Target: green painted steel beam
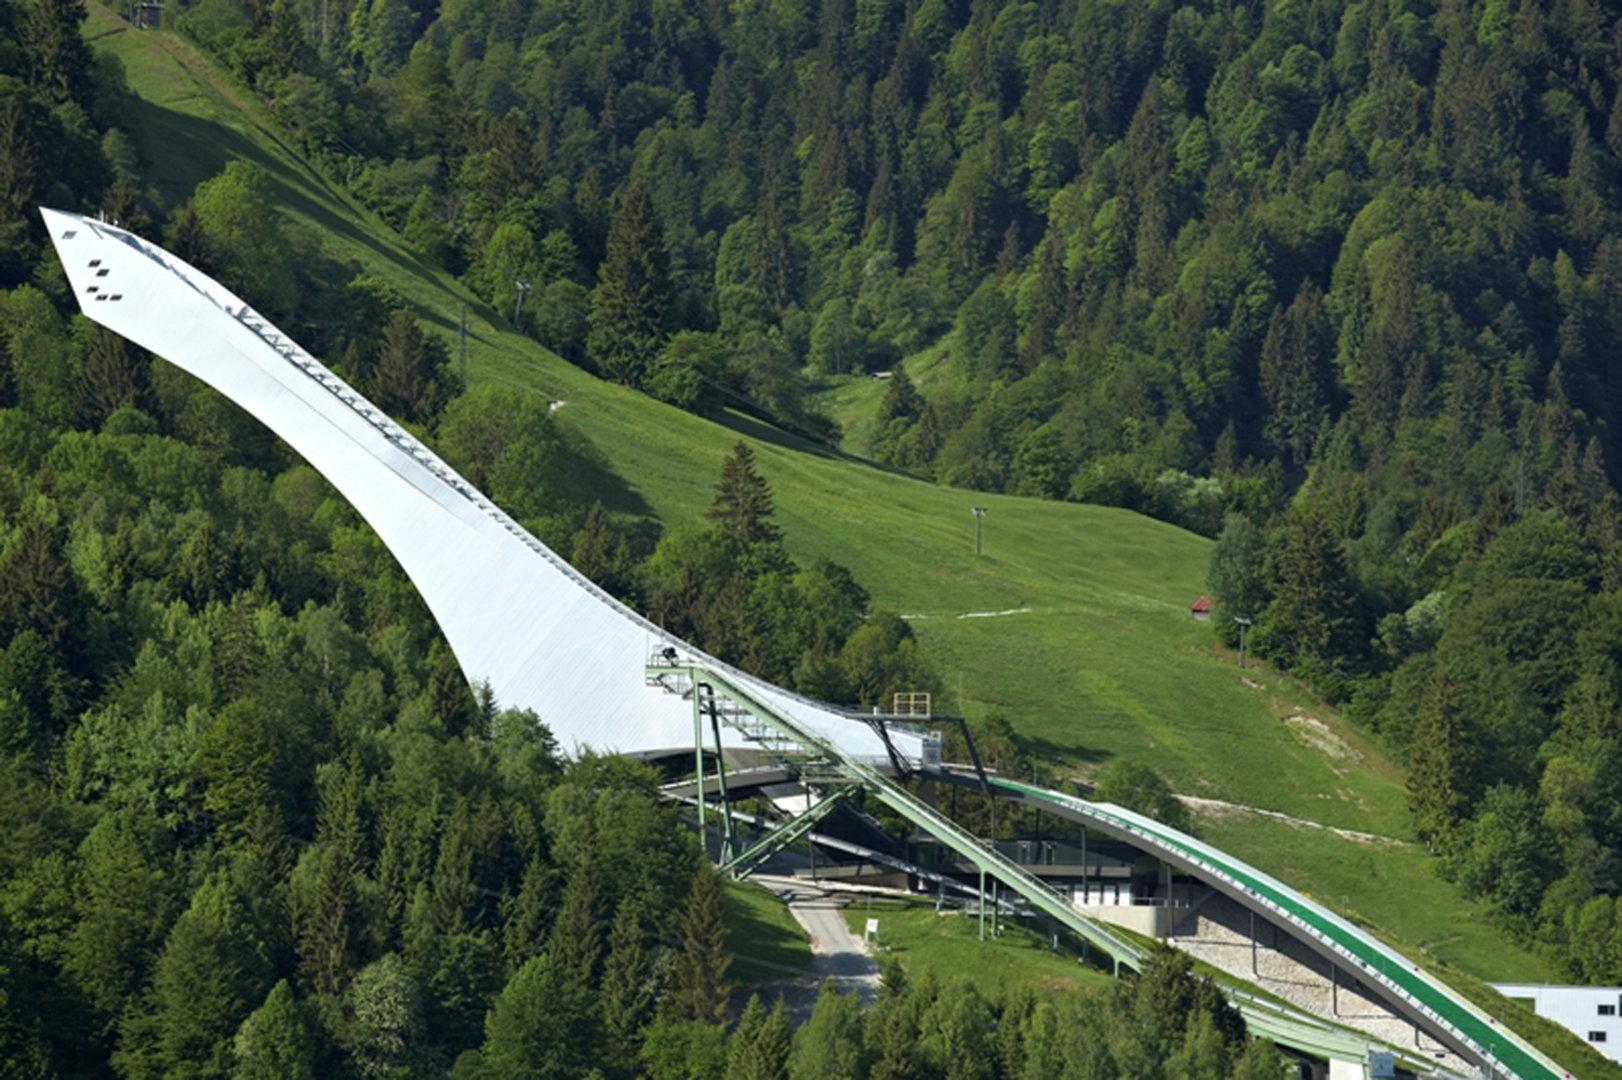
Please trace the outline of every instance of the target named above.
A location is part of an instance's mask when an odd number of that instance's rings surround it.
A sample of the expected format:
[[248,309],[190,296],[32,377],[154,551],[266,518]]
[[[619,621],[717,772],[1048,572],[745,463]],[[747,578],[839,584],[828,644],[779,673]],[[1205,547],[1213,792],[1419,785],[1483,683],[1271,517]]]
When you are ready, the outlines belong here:
[[744,879],[775,853],[800,839],[842,802],[852,789],[843,786],[826,795],[814,805],[779,826],[721,867],[722,871]]

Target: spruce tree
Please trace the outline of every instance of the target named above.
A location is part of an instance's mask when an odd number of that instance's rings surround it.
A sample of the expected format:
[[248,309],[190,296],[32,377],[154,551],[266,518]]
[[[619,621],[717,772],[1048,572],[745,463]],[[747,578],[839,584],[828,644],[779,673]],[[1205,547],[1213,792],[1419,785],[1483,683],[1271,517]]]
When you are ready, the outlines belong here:
[[358,915],[359,900],[355,885],[356,865],[340,844],[328,842],[318,849],[319,868],[310,908],[299,921],[297,942],[301,975],[316,992],[326,994],[339,994],[347,984],[354,951],[355,921]]
[[1298,660],[1311,660],[1335,667],[1356,647],[1357,613],[1348,569],[1341,543],[1322,514],[1310,511],[1300,515],[1286,527],[1284,548],[1279,558],[1274,602],[1270,609],[1283,645]]
[[687,904],[681,919],[681,945],[672,962],[670,998],[672,1007],[680,1017],[706,1023],[715,1023],[724,1019],[731,989],[726,977],[731,961],[728,951],[722,899],[715,873],[707,863],[702,863],[694,877]]
[[590,360],[605,375],[629,386],[640,386],[665,342],[671,289],[668,277],[668,259],[662,231],[647,189],[634,181],[624,194],[609,233],[605,256],[599,268],[599,281],[593,293],[587,347]]
[[787,1080],[787,1066],[792,1040],[786,1009],[781,996],[768,1014],[756,995],[752,995],[729,1041],[725,1080]]
[[1333,377],[1330,367],[1333,343],[1321,292],[1309,281],[1303,283],[1287,310],[1280,306],[1274,310],[1262,348],[1258,373],[1263,395],[1269,410],[1265,428],[1266,437],[1283,455],[1288,468],[1297,469],[1304,467],[1328,410]]
[[117,409],[125,407],[143,407],[144,385],[142,365],[130,352],[123,337],[99,327],[91,340],[80,375],[79,410],[81,422],[90,427],[98,427]]
[[1476,744],[1454,677],[1444,669],[1434,673],[1425,687],[1410,744],[1408,782],[1410,808],[1414,816],[1416,832],[1434,852],[1469,810],[1475,790]]
[[379,344],[367,389],[368,395],[383,411],[396,418],[416,423],[431,423],[451,395],[445,367],[447,360],[442,343],[424,333],[416,318],[408,311],[401,309],[392,314]]
[[600,500],[593,503],[575,540],[571,563],[579,572],[611,593],[621,593],[625,583],[620,576],[620,564],[623,553],[623,544]]
[[918,418],[924,408],[924,401],[903,366],[898,363],[892,373],[880,406],[878,420],[881,437],[888,437],[891,425],[897,422],[908,423]]
[[245,1019],[236,1034],[233,1044],[235,1067],[231,1074],[233,1080],[316,1080],[318,1047],[315,1025],[306,1006],[295,999],[293,992],[286,980],[281,980],[272,989],[262,1005]]
[[487,1075],[497,1077],[524,1077],[530,1080],[572,1080],[585,1072],[593,1050],[593,1027],[573,996],[564,992],[550,958],[544,954],[528,960],[510,980],[486,1016],[482,1056]]
[[447,736],[455,738],[470,730],[473,735],[486,734],[477,730],[479,715],[476,701],[459,664],[451,650],[440,641],[435,641],[430,650],[428,684],[426,690],[431,713],[441,724]]
[[620,1063],[628,1070],[633,1071],[636,1058],[635,1045],[637,1034],[651,1016],[656,996],[656,976],[653,959],[648,950],[642,925],[630,904],[622,903],[619,907],[610,933],[609,948],[600,987],[599,1003],[606,1043],[625,1059]]
[[752,1080],[755,1075],[753,1055],[754,1044],[765,1022],[766,1012],[757,994],[751,994],[728,1040],[727,1049],[727,1064],[725,1080]]
[[23,11],[20,29],[22,49],[29,61],[23,68],[31,83],[57,101],[84,100],[88,92],[92,62],[89,48],[81,34],[80,25],[87,15],[83,0],[31,0]]
[[1065,317],[1067,290],[1064,274],[1064,237],[1057,227],[1050,227],[1038,253],[1034,292],[1021,351],[1023,366],[1028,371],[1033,369],[1056,348],[1059,329]]
[[769,485],[757,470],[753,450],[740,440],[723,464],[720,480],[715,489],[715,498],[705,515],[742,544],[775,543],[781,539],[781,532],[770,519],[773,512],[773,501]]
[[557,916],[548,938],[547,953],[552,958],[555,975],[560,984],[584,1000],[588,1000],[597,984],[599,965],[601,961],[603,932],[601,875],[594,852],[587,852],[575,862],[566,882]]
[[867,1080],[869,1067],[859,1003],[854,995],[841,994],[830,981],[824,981],[810,1017],[794,1035],[788,1066],[789,1080]]
[[159,1075],[222,1075],[230,1070],[233,1035],[271,987],[272,966],[251,915],[228,878],[220,873],[200,887],[172,929],[156,967],[148,999],[152,1012],[146,1015],[130,1014],[120,1053],[151,1064]]
[[550,917],[554,873],[541,856],[534,856],[526,864],[518,891],[506,904],[502,928],[502,947],[509,971],[515,971],[531,958],[543,951]]
[[360,903],[357,882],[360,877],[365,838],[361,815],[365,774],[357,752],[352,748],[345,754],[340,771],[323,789],[317,821],[317,845],[319,865],[314,892],[308,910],[302,912],[296,928],[301,974],[318,993],[337,994],[347,985],[359,937]]
[[77,584],[64,555],[65,537],[52,509],[42,504],[27,515],[0,558],[0,637],[7,638],[20,630],[32,629],[45,641],[63,666],[74,670],[78,656],[78,613],[83,604]]

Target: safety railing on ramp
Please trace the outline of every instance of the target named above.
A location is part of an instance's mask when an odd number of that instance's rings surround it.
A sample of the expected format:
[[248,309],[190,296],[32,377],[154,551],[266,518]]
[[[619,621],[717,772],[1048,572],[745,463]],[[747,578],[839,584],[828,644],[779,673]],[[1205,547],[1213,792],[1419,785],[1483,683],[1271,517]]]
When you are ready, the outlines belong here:
[[1270,913],[1283,924],[1326,949],[1359,974],[1446,1034],[1499,1075],[1525,1080],[1570,1080],[1574,1076],[1467,999],[1383,942],[1264,873],[1196,839],[1142,815],[1111,804],[1099,804],[1040,787],[1003,778],[991,778],[992,787],[1069,810],[1080,819],[1130,836],[1148,851],[1164,853],[1192,866],[1197,872],[1242,893],[1248,902]]

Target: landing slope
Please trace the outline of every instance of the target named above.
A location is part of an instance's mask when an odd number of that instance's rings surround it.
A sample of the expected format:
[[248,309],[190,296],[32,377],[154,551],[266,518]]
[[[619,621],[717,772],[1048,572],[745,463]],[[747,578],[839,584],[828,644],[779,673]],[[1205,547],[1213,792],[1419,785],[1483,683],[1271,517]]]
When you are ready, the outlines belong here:
[[[587,435],[645,506],[669,527],[699,521],[724,453],[740,436],[750,440],[777,495],[779,517],[797,558],[828,556],[848,565],[882,604],[910,616],[947,687],[970,715],[1001,712],[1036,752],[1084,772],[1114,754],[1152,761],[1179,791],[1401,839],[1410,837],[1399,770],[1285,677],[1258,670],[1247,683],[1185,609],[1202,588],[1208,542],[1181,530],[1121,511],[957,491],[917,482],[820,449],[744,417],[708,423],[591,377],[509,330],[450,276],[416,258],[390,230],[302,161],[266,111],[186,41],[170,33],[132,31],[106,10],[93,7],[87,30],[97,49],[120,58],[141,101],[134,133],[149,164],[149,175],[170,197],[182,197],[231,158],[247,159],[267,172],[278,211],[320,232],[334,256],[355,260],[404,295],[428,323],[450,333],[464,304],[469,308],[469,377],[525,384],[567,403],[561,413]],[[1398,889],[1410,898],[1381,928],[1484,977],[1534,978],[1541,973],[1532,957],[1502,941],[1473,909],[1417,859],[1403,861],[1400,877],[1353,888],[1334,872],[1354,842],[1314,829],[1292,853],[1290,882],[1355,914]],[[1224,838],[1236,854],[1271,870],[1270,844],[1231,826]],[[974,557],[972,505],[987,506],[985,555]]]

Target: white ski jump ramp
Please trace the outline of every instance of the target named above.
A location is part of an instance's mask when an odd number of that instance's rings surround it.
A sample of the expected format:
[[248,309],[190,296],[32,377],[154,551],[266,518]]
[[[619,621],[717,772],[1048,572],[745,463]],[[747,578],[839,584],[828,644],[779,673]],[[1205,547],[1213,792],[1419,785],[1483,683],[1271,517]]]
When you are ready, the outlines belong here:
[[[807,699],[718,662],[645,620],[575,571],[412,436],[218,283],[158,246],[108,223],[60,211],[41,212],[79,304],[89,318],[210,384],[269,427],[333,484],[377,532],[424,598],[471,683],[488,682],[500,706],[533,709],[570,754],[588,747],[601,752],[652,755],[694,746],[693,705],[646,682],[645,667],[653,653],[668,646],[733,678],[768,704],[825,737],[846,753],[876,762],[888,760],[883,742],[873,728],[835,707]],[[917,760],[920,738],[896,730],[891,737],[898,751]],[[739,733],[722,729],[728,746],[748,745]]]

